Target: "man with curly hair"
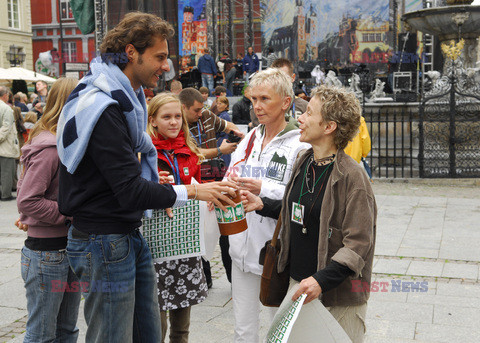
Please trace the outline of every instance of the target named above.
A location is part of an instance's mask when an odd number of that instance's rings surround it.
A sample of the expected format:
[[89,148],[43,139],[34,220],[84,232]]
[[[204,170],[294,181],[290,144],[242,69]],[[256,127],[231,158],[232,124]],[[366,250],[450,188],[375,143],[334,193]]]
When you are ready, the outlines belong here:
[[[163,73],[169,71],[167,39],[174,35],[173,26],[153,14],[129,13],[114,29],[108,32],[100,48],[101,55],[91,62],[89,71],[70,95],[65,105],[58,123],[57,138],[58,153],[61,160],[58,203],[60,212],[73,219],[68,234],[67,254],[70,265],[78,277],[85,300],[84,312],[87,326],[86,342],[162,342],[162,337],[154,267],[149,249],[140,231],[142,214],[145,210],[183,206],[189,198],[212,201],[222,207],[218,199],[229,199],[220,193],[229,189],[217,183],[202,185],[180,185],[160,184],[157,166],[157,152],[150,138],[145,131],[147,120],[145,96],[142,87],[154,88]],[[142,154],[141,165],[136,156]]]

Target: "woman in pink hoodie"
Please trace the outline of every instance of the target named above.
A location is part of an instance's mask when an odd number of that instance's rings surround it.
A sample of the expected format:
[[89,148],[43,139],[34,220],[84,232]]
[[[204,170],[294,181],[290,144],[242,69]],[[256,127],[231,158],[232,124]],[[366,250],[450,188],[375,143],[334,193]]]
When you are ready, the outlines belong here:
[[56,147],[56,131],[58,119],[66,100],[77,84],[77,80],[70,78],[63,78],[56,81],[49,92],[43,116],[31,131],[28,140],[22,148],[21,162],[23,166],[23,172],[17,186],[17,204],[20,216],[16,224],[20,229],[26,230],[28,235],[21,256],[21,271],[26,290],[28,317],[24,342],[50,342],[55,341],[76,342],[78,335],[77,321],[80,296],[78,280],[70,268],[66,254],[67,234],[66,218],[59,211],[57,201],[59,160]]

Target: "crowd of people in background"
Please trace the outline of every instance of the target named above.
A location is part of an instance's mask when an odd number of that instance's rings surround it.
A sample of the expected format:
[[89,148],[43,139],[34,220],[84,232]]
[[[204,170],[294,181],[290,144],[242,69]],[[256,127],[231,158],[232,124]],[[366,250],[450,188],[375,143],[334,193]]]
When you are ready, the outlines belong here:
[[[28,234],[22,252],[22,274],[26,290],[28,314],[25,342],[39,342],[66,339],[76,341],[78,334],[77,322],[80,292],[40,292],[38,280],[50,285],[54,279],[69,283],[97,280],[125,283],[125,293],[92,292],[83,288],[87,342],[165,342],[168,326],[170,342],[188,342],[191,307],[205,300],[213,283],[208,260],[198,256],[155,264],[139,228],[145,210],[181,207],[190,199],[207,201],[221,208],[234,204],[228,196],[240,192],[246,205],[248,229],[236,235],[219,237],[222,259],[231,288],[235,323],[234,342],[259,342],[259,296],[262,267],[259,263],[260,250],[271,237],[280,214],[284,223],[280,268],[290,268],[291,285],[299,283],[311,302],[325,292],[325,304],[354,342],[362,342],[368,294],[362,292],[353,296],[346,290],[351,279],[370,280],[375,234],[376,206],[368,178],[358,165],[370,150],[370,139],[358,101],[351,93],[335,88],[318,88],[308,97],[304,90],[294,90],[296,75],[291,61],[276,57],[271,49],[267,55],[267,70],[259,70],[259,60],[252,46],[235,60],[225,52],[216,64],[206,48],[198,62],[203,87],[183,87],[168,56],[167,40],[173,36],[173,27],[155,15],[131,12],[106,35],[100,48],[102,53],[126,53],[127,61],[99,59],[92,62],[90,72],[80,81],[69,78],[60,78],[50,87],[42,81],[37,82],[31,97],[21,91],[14,95],[6,87],[0,86],[0,143],[1,201],[17,199],[19,214],[16,226]],[[245,82],[241,98],[233,99],[233,82],[240,73]],[[332,235],[336,248],[327,252],[319,240],[329,240]],[[260,175],[237,173],[239,166],[245,171],[260,168],[266,171]],[[358,234],[351,234],[355,218],[362,218]],[[353,319],[341,319],[342,307],[348,307]],[[222,84],[213,87],[216,76],[221,74]],[[340,191],[333,186],[334,181],[342,185]],[[321,184],[318,193],[313,192],[320,180]],[[302,216],[289,215],[299,209]]]

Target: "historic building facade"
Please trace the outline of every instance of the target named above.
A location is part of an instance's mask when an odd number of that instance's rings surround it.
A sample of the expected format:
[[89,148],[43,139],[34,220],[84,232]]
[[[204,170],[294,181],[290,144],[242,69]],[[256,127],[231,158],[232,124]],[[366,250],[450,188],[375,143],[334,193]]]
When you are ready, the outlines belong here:
[[8,68],[11,66],[6,54],[10,50],[10,46],[14,45],[19,48],[19,52],[25,53],[25,61],[19,66],[29,69],[33,69],[32,46],[32,39],[31,16],[30,0],[2,0],[0,3],[0,68]]
[[[30,0],[32,9],[33,55],[34,62],[37,70],[43,67],[40,63],[39,58],[40,53],[46,52],[50,51],[52,56],[52,64],[46,68],[48,74],[58,76],[64,74],[64,69],[67,63],[88,63],[95,55],[95,43],[94,34],[83,35],[74,20],[69,0]],[[78,76],[82,76],[81,72]]]

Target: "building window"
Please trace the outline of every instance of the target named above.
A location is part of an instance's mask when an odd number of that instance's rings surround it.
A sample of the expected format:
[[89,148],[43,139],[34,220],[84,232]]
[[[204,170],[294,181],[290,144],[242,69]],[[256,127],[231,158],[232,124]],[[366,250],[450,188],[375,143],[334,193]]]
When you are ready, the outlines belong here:
[[377,33],[376,36],[376,40],[377,42],[381,42],[382,40],[382,34],[381,33]]
[[369,41],[368,37],[370,36],[367,34],[362,34],[363,43],[364,42],[368,42]]
[[60,0],[60,6],[61,18],[64,19],[74,19],[70,4],[70,0]]
[[19,0],[8,0],[8,18],[9,28],[18,29],[20,29],[19,12],[19,3],[18,5]]
[[63,60],[66,62],[76,62],[77,60],[77,55],[76,42],[64,42],[62,52],[63,50]]

